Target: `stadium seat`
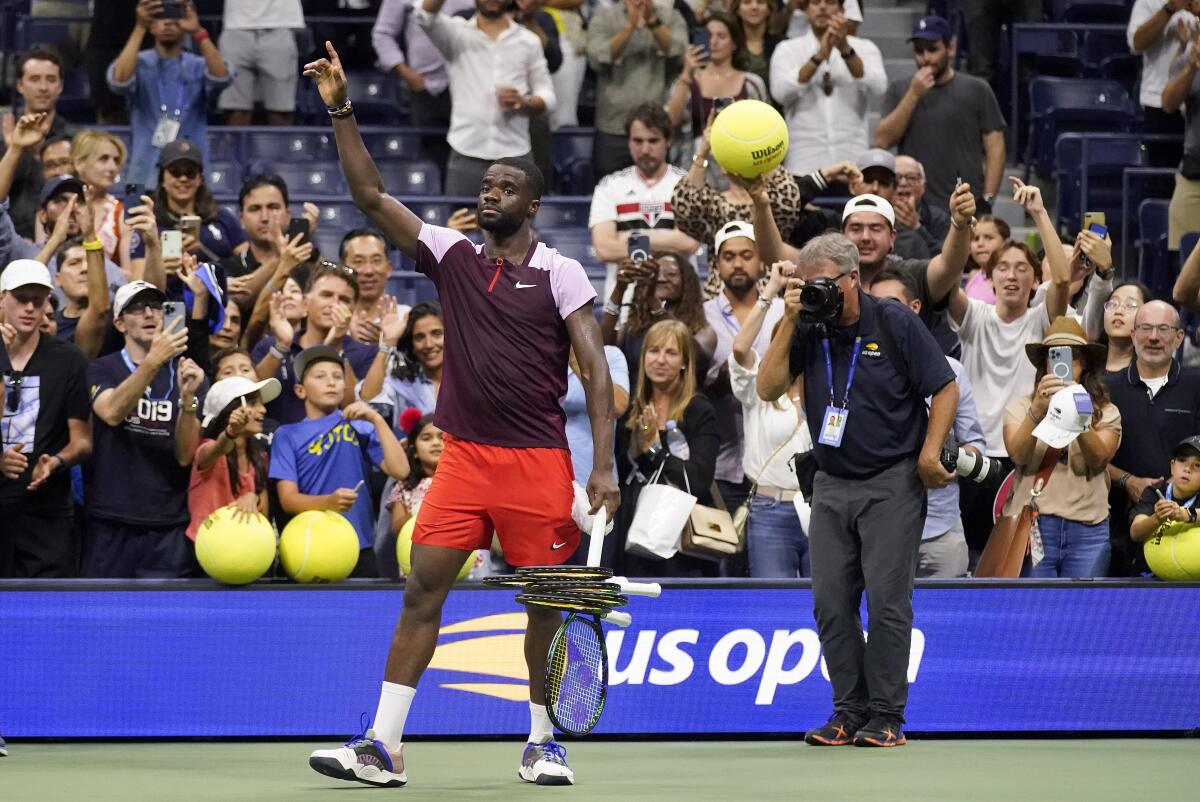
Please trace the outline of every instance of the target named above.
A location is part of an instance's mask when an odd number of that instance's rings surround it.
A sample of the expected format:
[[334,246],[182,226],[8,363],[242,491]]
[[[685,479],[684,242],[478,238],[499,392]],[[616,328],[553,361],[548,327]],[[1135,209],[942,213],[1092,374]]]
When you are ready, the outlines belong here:
[[376,163],[387,192],[394,195],[438,195],[441,191],[441,180],[440,171],[436,164],[428,160],[418,160],[414,161],[385,161]]
[[280,132],[259,129],[246,131],[243,136],[243,158],[246,162],[263,161],[270,163],[281,162],[310,162],[314,160],[337,160],[336,144],[327,129],[323,130]]
[[289,194],[304,195],[336,195],[344,193],[341,168],[336,161],[328,162],[293,163],[283,162],[274,165],[274,172],[284,179],[289,189]]
[[552,149],[555,175],[551,182],[557,194],[576,195],[590,195],[594,187],[591,165],[594,131],[590,128],[563,128],[554,132]]
[[205,143],[201,143],[206,157],[211,161],[241,161],[243,157],[242,146],[244,131],[237,129],[208,128]]
[[394,85],[390,79],[376,71],[352,71],[347,74],[348,91],[353,99],[356,119],[364,124],[397,125],[401,123]]
[[1130,87],[1138,80],[1143,57],[1130,53],[1124,30],[1084,30],[1082,52],[1085,69],[1090,77],[1117,80]]
[[598,179],[594,176],[591,157],[573,161],[564,166],[563,170],[559,172],[559,194],[568,195],[589,195],[593,192]]
[[339,241],[342,234],[351,229],[366,226],[366,218],[357,208],[352,201],[329,201],[317,198],[316,202],[320,210],[320,220],[318,231],[325,228],[338,232]]
[[1155,297],[1170,298],[1174,276],[1167,246],[1167,236],[1169,200],[1149,199],[1142,202],[1138,209],[1139,229],[1141,233],[1138,243],[1140,258],[1139,277],[1142,282],[1151,289]]
[[1037,77],[1030,82],[1029,139],[1026,152],[1026,180],[1032,168],[1044,175],[1052,174],[1055,166],[1055,144],[1059,135],[1066,132],[1102,132],[1109,133],[1129,131],[1136,118],[1136,110],[1132,100],[1123,86],[1116,81],[1102,80]]
[[405,204],[427,224],[444,226],[457,205],[437,202],[426,202],[419,199],[409,200],[405,199]]
[[61,51],[67,50],[71,39],[71,27],[86,25],[89,20],[85,17],[77,18],[33,16],[21,15],[16,19],[14,53],[22,53],[37,44],[53,45]]
[[243,180],[242,166],[236,162],[230,161],[218,161],[210,160],[208,170],[205,176],[205,183],[213,194],[219,196],[237,195]]
[[1130,16],[1131,0],[1050,0],[1050,18],[1056,22],[1126,24]]
[[555,229],[539,229],[537,231],[539,238],[565,256],[580,261],[595,285],[598,278],[602,285],[605,275],[605,265],[597,260],[589,231],[581,228]]
[[587,228],[591,200],[591,196],[573,197],[552,197],[544,199],[538,213],[535,223],[539,228],[555,229],[566,228]]
[[377,162],[387,160],[405,160],[409,161],[430,158],[432,152],[428,141],[431,135],[412,131],[399,130],[384,133],[372,132],[363,132],[363,140],[368,150]]
[[[1054,174],[1057,182],[1058,222],[1069,230],[1077,230],[1083,211],[1104,211],[1111,222],[1120,219],[1122,204],[1122,176],[1124,168],[1144,165],[1146,159],[1138,134],[1089,134],[1067,133],[1059,136],[1055,142]],[[1082,198],[1084,171],[1087,175],[1087,198]],[[1087,142],[1087,162],[1083,163],[1083,148],[1085,137]]]

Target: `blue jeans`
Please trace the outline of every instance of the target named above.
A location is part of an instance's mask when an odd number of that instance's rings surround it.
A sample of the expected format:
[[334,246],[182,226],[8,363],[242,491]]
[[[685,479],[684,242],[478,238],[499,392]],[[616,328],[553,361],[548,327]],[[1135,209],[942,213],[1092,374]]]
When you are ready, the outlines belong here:
[[802,527],[794,505],[791,501],[780,502],[757,494],[752,498],[747,527],[747,546],[752,578],[783,578],[808,577],[810,573],[807,536]]
[[1041,515],[1037,520],[1043,543],[1044,558],[1037,566],[1029,569],[1023,575],[1034,578],[1086,578],[1107,576],[1110,558],[1109,523],[1107,519],[1097,524],[1086,524],[1050,515]]

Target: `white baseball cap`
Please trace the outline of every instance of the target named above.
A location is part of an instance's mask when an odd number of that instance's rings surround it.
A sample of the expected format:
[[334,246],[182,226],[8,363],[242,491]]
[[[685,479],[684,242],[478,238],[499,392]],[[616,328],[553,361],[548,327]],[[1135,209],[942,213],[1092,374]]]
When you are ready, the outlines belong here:
[[1046,415],[1033,431],[1034,436],[1053,448],[1064,448],[1082,433],[1090,429],[1094,411],[1094,405],[1088,393],[1081,385],[1075,384],[1059,390],[1052,396]]
[[745,237],[755,242],[755,233],[752,225],[744,221],[736,220],[728,223],[721,227],[715,235],[714,239],[715,253],[719,255],[722,245],[728,240],[740,237]]
[[858,212],[873,212],[882,215],[894,229],[895,225],[895,215],[894,210],[890,202],[878,195],[868,193],[854,197],[845,205],[842,217],[843,226],[849,215]]
[[114,317],[119,317],[135,296],[143,292],[152,292],[157,294],[160,301],[166,298],[165,293],[153,284],[143,280],[135,280],[119,288],[115,294],[113,312]]
[[9,263],[0,274],[0,292],[9,292],[23,286],[36,285],[53,289],[50,274],[47,267],[40,262],[32,259],[18,259]]
[[204,400],[202,426],[207,426],[230,404],[237,399],[258,393],[264,403],[269,402],[278,397],[281,391],[281,383],[273,377],[255,383],[243,376],[233,376],[221,380],[212,385]]

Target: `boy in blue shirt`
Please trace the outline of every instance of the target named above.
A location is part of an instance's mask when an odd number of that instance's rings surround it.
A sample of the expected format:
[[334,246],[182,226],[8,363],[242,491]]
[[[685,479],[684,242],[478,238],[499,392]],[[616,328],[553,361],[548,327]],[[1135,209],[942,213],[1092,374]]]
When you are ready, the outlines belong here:
[[374,516],[368,491],[370,465],[374,464],[396,479],[406,478],[410,468],[404,451],[384,417],[361,401],[340,409],[346,387],[342,358],[333,346],[323,345],[306,349],[295,358],[296,394],[304,403],[306,420],[279,427],[272,442],[269,477],[278,481],[277,492],[282,509],[292,516],[308,510],[331,510],[341,513],[354,526],[360,541],[360,558],[352,576],[377,576],[372,548]]

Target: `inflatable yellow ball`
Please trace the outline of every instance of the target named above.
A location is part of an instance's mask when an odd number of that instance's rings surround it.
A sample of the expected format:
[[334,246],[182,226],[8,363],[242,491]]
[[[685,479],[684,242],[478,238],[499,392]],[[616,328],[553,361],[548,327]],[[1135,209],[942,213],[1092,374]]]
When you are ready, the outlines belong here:
[[768,103],[751,98],[731,104],[718,114],[713,123],[710,135],[710,143],[713,156],[727,172],[751,180],[779,166],[783,161],[789,142],[787,125],[778,111]]
[[1169,526],[1161,534],[1157,533],[1144,543],[1144,553],[1149,566],[1156,576],[1163,580],[1180,581],[1191,581],[1200,580],[1200,525],[1178,523]]
[[286,574],[298,583],[330,583],[342,581],[354,570],[358,560],[360,548],[357,534],[350,522],[341,514],[326,510],[310,510],[297,515],[286,526],[281,536],[279,546],[281,564]]
[[[405,576],[411,572],[412,535],[415,528],[416,516],[411,516],[405,523],[397,535],[396,552],[398,565]],[[472,551],[455,579],[460,580],[465,579],[474,563],[476,554]]]
[[256,513],[247,520],[238,520],[235,516],[236,510],[230,507],[222,507],[211,514],[203,521],[197,531],[195,545],[197,559],[208,576],[224,584],[241,585],[255,581],[270,569],[276,554],[276,539],[274,530],[266,516]]

